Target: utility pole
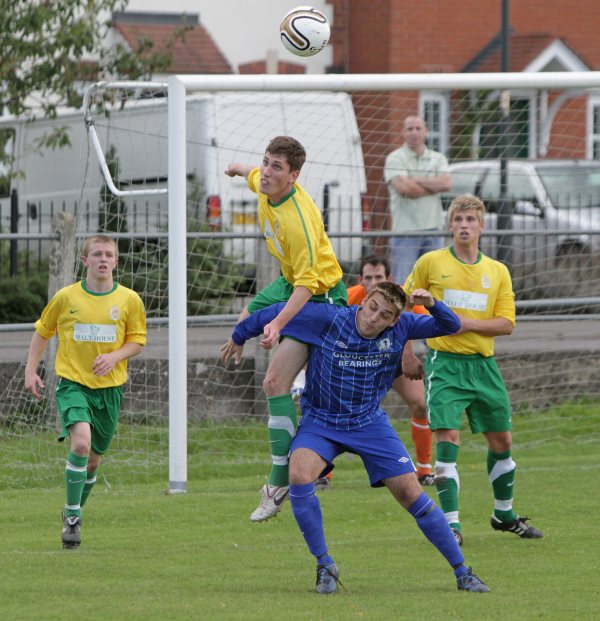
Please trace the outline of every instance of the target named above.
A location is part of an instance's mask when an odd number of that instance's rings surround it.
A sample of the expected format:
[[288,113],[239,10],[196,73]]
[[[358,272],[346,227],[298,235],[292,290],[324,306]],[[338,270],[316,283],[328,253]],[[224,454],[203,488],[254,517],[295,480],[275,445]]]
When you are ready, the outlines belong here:
[[[508,164],[510,140],[509,134],[510,128],[510,90],[501,91],[500,107],[501,111],[500,131],[500,192],[497,225],[498,230],[512,230],[513,201],[508,197]],[[509,0],[501,0],[502,4],[501,29],[501,72],[509,72],[510,33]],[[510,268],[512,261],[512,236],[508,234],[503,234],[498,236],[498,251],[497,258]]]

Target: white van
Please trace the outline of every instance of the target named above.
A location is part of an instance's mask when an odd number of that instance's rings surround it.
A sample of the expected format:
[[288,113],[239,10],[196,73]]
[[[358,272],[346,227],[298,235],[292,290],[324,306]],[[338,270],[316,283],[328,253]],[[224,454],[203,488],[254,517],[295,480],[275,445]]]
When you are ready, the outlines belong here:
[[[227,177],[223,171],[231,161],[260,165],[268,140],[277,135],[292,135],[306,147],[307,159],[298,180],[309,192],[322,212],[328,232],[358,232],[362,231],[362,200],[367,188],[360,137],[350,97],[343,93],[216,93],[196,96],[188,100],[187,119],[188,217],[210,224],[211,229],[240,233],[257,233],[256,196],[247,189],[244,179]],[[49,212],[61,209],[73,210],[76,202],[84,201],[78,212],[85,220],[79,230],[96,230],[102,180],[97,158],[88,139],[81,112],[60,115],[56,121],[41,120],[31,123],[8,119],[0,122],[0,132],[12,132],[13,139],[7,143],[14,156],[14,169],[24,173],[3,183],[0,210],[3,229],[8,230],[9,200],[11,189],[16,191],[19,207],[19,231],[45,232],[49,231]],[[168,166],[167,109],[165,99],[135,101],[107,117],[94,115],[94,123],[105,155],[113,144],[119,160],[119,179],[121,190],[166,187]],[[167,199],[165,194],[145,197],[126,198],[128,231],[133,232],[167,230]],[[56,126],[67,127],[71,143],[70,147],[42,152],[35,150],[36,140]],[[360,259],[362,243],[360,237],[331,239],[340,262],[349,263]],[[244,264],[256,262],[256,239],[238,239],[227,243],[227,252]]]

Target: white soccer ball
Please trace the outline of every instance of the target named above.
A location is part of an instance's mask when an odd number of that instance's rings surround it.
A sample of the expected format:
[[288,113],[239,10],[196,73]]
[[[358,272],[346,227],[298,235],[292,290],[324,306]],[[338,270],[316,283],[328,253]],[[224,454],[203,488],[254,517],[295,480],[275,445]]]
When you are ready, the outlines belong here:
[[322,50],[328,42],[330,35],[330,26],[327,18],[320,10],[307,6],[300,6],[291,10],[284,16],[280,26],[280,32],[281,40],[285,48],[296,55],[306,57],[313,56]]

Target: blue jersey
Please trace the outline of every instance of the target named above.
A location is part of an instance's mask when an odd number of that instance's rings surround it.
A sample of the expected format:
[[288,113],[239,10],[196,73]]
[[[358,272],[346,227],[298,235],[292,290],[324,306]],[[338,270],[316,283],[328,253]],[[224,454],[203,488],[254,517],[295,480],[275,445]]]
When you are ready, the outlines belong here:
[[[282,334],[311,345],[307,371],[306,386],[301,399],[302,417],[325,426],[340,429],[351,429],[368,424],[384,413],[379,403],[389,390],[397,374],[397,369],[407,340],[429,338],[456,333],[460,327],[460,320],[444,303],[437,301],[429,310],[432,316],[402,313],[398,322],[373,338],[366,338],[359,333],[355,322],[359,306],[337,307],[321,303],[307,303],[283,329]],[[240,346],[248,339],[262,334],[264,326],[273,320],[286,304],[280,303],[255,312],[236,326],[231,339]]]

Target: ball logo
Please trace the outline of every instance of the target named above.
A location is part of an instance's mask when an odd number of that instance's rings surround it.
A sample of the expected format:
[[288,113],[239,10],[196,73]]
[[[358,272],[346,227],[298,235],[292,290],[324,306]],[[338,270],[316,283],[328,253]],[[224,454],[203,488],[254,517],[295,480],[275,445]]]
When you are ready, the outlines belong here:
[[285,15],[280,26],[280,36],[284,47],[296,55],[308,57],[316,54],[322,50],[328,42],[330,34],[330,26],[326,16],[321,12],[311,7],[301,6],[292,10]]

